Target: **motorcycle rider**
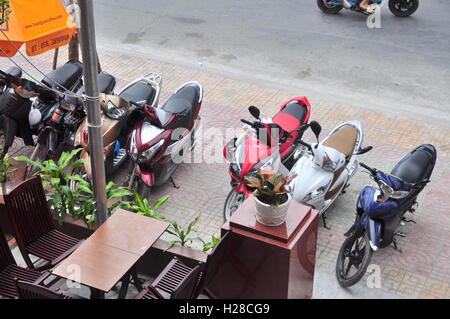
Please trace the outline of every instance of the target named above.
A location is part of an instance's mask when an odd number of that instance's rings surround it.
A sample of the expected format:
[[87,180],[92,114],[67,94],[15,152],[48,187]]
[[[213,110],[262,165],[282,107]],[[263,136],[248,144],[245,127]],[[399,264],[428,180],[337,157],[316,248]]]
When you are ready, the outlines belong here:
[[[5,133],[9,130],[14,129],[9,126],[12,125],[18,125],[18,134],[23,140],[25,144],[33,146],[34,144],[28,118],[31,107],[29,92],[25,87],[19,85],[11,84],[10,94],[2,94],[0,97],[0,113],[16,121],[3,121],[4,123],[3,129]],[[13,144],[14,136],[10,136],[5,134],[5,138],[2,156],[8,152],[9,147]],[[16,94],[12,93],[13,90]]]
[[[375,12],[372,7],[369,6],[369,0],[362,0],[359,4],[359,8],[363,11],[364,11],[369,14],[371,14]],[[351,6],[348,2],[347,0],[341,0],[344,6],[349,8]]]

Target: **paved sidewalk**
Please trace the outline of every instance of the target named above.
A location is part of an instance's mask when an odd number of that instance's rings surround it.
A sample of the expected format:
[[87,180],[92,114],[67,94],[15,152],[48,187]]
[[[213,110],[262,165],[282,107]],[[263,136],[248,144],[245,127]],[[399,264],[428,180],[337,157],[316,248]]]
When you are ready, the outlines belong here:
[[[438,161],[430,184],[421,195],[420,205],[414,217],[417,224],[406,224],[405,229],[409,236],[400,240],[401,253],[389,247],[373,254],[372,264],[381,269],[381,288],[367,288],[365,278],[356,287],[344,290],[339,287],[334,276],[337,253],[344,239],[343,234],[352,223],[357,196],[363,186],[372,183],[366,174],[358,172],[346,194],[336,201],[328,214],[329,231],[320,226],[317,251],[315,297],[326,298],[391,298],[396,296],[410,298],[450,298],[450,211],[444,203],[448,200],[450,189],[450,130],[446,122],[440,127],[417,121],[407,121],[362,109],[351,108],[325,100],[311,99],[312,111],[311,119],[319,121],[323,128],[322,137],[339,123],[359,118],[365,131],[364,145],[374,145],[374,150],[361,157],[361,161],[388,172],[405,155],[420,143],[432,143],[438,150]],[[303,92],[287,92],[213,74],[206,69],[191,69],[140,57],[99,50],[102,69],[117,77],[116,93],[130,81],[151,71],[161,74],[163,78],[160,105],[185,81],[198,80],[204,87],[204,101],[201,112],[204,133],[213,128],[219,128],[223,135],[222,139],[204,138],[203,143],[196,147],[195,156],[203,154],[217,154],[220,159],[225,140],[225,128],[240,128],[239,118],[251,118],[246,109],[250,105],[258,105],[263,115],[271,116],[285,100],[295,96],[301,96]],[[197,228],[200,235],[206,239],[218,234],[223,221],[222,211],[225,198],[230,189],[226,163],[195,163],[181,165],[173,176],[180,189],[174,189],[169,183],[153,189],[150,200],[155,200],[166,193],[170,195],[169,202],[158,211],[163,215],[185,225],[200,214],[200,222]],[[48,53],[31,59],[45,73],[51,69],[52,54]],[[30,155],[32,149],[17,141],[11,153]],[[123,169],[113,179],[119,183],[126,177]],[[6,65],[10,65],[6,59],[1,59],[0,68],[4,70]],[[306,133],[305,139],[312,141],[312,134]],[[30,71],[35,77],[42,78],[36,71]],[[66,50],[61,50],[60,57],[66,56]],[[19,65],[26,64],[18,57]]]

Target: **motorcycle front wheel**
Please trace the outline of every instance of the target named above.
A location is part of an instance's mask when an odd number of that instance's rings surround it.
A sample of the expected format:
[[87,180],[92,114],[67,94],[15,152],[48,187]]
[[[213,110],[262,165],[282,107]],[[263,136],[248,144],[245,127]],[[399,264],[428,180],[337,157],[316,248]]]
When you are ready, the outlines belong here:
[[339,285],[343,287],[348,287],[355,284],[363,277],[367,270],[372,254],[372,250],[369,243],[369,238],[367,232],[365,232],[358,236],[354,233],[350,234],[343,243],[338,256],[336,266],[336,275]]
[[[43,144],[38,143],[35,147],[31,156],[30,155],[30,159],[36,162],[42,163],[43,162],[47,159],[47,150],[45,145]],[[25,170],[24,176],[24,180],[31,178],[34,175],[39,171],[39,168],[33,165],[29,164],[27,164]]]
[[321,10],[322,11],[327,14],[336,14],[342,10],[343,6],[341,5],[338,6],[331,4],[332,0],[317,0],[317,4],[318,6]]
[[[147,201],[150,195],[151,191],[151,187],[145,184],[139,177],[134,174],[134,163],[130,163],[132,164],[129,166],[133,165],[133,169],[132,169],[129,174],[129,178],[125,183],[124,187],[125,186],[132,192],[137,192],[141,197],[143,199],[147,198]],[[135,198],[134,197],[133,195],[123,196],[123,201],[131,201]]]
[[227,197],[224,205],[224,209],[223,213],[224,217],[224,221],[227,221],[232,215],[235,211],[242,203],[245,199],[245,194],[241,192],[237,192],[236,193],[235,188],[232,188]]
[[389,8],[392,13],[393,14],[398,17],[408,17],[414,13],[418,8],[419,4],[419,0],[389,0]]

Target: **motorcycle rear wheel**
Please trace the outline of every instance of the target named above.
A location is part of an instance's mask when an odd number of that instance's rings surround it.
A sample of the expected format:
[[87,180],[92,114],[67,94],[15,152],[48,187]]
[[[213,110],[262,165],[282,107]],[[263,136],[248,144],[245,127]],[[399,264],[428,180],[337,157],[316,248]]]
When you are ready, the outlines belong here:
[[331,0],[317,0],[317,4],[321,11],[327,14],[336,14],[342,10],[343,9],[343,5],[337,6],[330,4]]
[[[30,157],[31,160],[41,163],[47,160],[47,150],[44,144],[42,144],[38,143],[35,147],[31,156]],[[24,180],[31,178],[34,175],[39,171],[39,168],[30,164],[27,164],[25,170],[24,176]]]
[[[392,14],[393,14],[398,17],[408,17],[414,13],[418,8],[419,4],[419,0],[404,0],[405,2],[401,0],[389,0],[389,8]],[[405,5],[406,2],[406,7]]]
[[227,221],[232,215],[235,211],[242,203],[245,199],[245,197],[244,193],[240,192],[236,192],[234,186],[231,191],[229,193],[227,197],[224,205],[224,209],[223,213],[224,217],[224,221]]
[[[372,254],[372,250],[369,243],[368,233],[366,232],[358,236],[353,233],[346,238],[340,249],[336,265],[336,275],[339,285],[343,287],[348,287],[354,285],[363,277],[367,270]],[[351,270],[352,266],[357,269],[353,275],[348,276],[349,271]],[[360,247],[361,243],[364,243],[364,247]],[[348,264],[344,263],[348,257]]]

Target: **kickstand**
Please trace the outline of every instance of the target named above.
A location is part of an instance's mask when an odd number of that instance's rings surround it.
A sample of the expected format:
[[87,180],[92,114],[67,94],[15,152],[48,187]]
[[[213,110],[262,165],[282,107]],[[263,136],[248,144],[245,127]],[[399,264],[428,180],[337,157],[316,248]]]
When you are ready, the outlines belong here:
[[175,189],[179,189],[181,187],[179,185],[175,184],[173,177],[170,177],[170,181],[172,185]]
[[393,248],[397,251],[401,253],[402,253],[402,251],[400,247],[398,247],[397,242],[394,238],[393,243],[394,248],[393,246]]
[[326,221],[327,216],[326,213],[323,213],[322,215],[323,225],[324,223],[324,228],[326,228],[328,230],[332,229],[331,228],[327,226]]

